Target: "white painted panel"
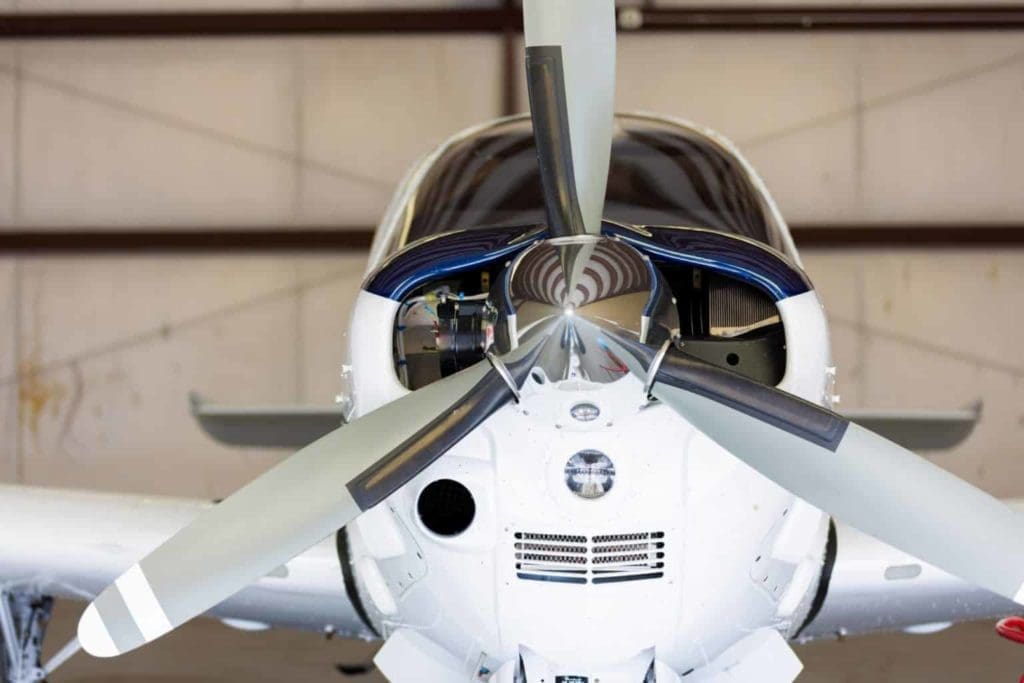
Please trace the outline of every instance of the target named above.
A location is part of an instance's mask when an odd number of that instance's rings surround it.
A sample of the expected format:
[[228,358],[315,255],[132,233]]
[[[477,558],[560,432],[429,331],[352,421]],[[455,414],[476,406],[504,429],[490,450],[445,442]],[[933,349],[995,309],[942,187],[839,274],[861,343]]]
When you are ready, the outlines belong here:
[[887,338],[911,348],[929,349],[956,362],[972,364],[984,369],[1024,374],[1024,350],[1018,342],[1024,331],[1024,320],[1018,315],[1020,291],[1024,288],[1024,254],[1017,250],[923,250],[901,249],[881,250],[859,249],[855,250],[806,250],[802,252],[805,264],[822,298],[834,330],[856,329],[869,337]]
[[150,42],[36,43],[24,50],[22,152],[23,222],[36,225],[93,225],[275,223],[287,222],[292,210],[293,184],[292,74],[287,47],[280,43],[200,42],[194,44]]
[[378,39],[35,42],[25,48],[24,124],[22,137],[24,193],[22,225],[34,226],[291,225],[297,224],[362,225],[375,223],[408,164],[459,128],[497,115],[499,85],[492,77],[498,70],[500,40],[429,38],[398,39],[385,51]]
[[15,60],[15,46],[0,44],[0,226],[9,224],[13,219],[15,200],[15,176],[17,159],[15,153],[16,89],[14,72]]
[[863,184],[867,198],[862,211],[865,219],[924,221],[1017,221],[1024,206],[1024,162],[1019,158],[1024,148],[1024,75],[1024,44],[1019,33],[907,34],[894,41],[878,35],[865,36],[863,62],[864,129]]
[[14,374],[17,364],[14,352],[16,344],[15,338],[17,315],[18,288],[16,283],[17,261],[14,257],[6,256],[0,259],[0,351],[0,384]]
[[1000,69],[1024,61],[1024,41],[1021,31],[1002,32],[973,32],[877,33],[862,34],[860,56],[862,63],[862,96],[868,106],[885,105],[887,97],[909,98],[935,91]]
[[332,402],[340,389],[340,368],[344,360],[349,331],[349,317],[354,300],[362,282],[365,266],[365,254],[356,253],[306,261],[302,265],[302,274],[311,285],[303,289],[299,299],[301,366],[301,397],[305,402],[321,404]]
[[[867,348],[868,373],[863,401],[875,405],[913,404],[930,408],[957,406],[982,397],[985,401],[981,421],[968,439],[954,450],[935,457],[935,461],[959,476],[1000,497],[1019,497],[1024,479],[1024,461],[1020,456],[1021,437],[1024,432],[1024,409],[1024,384],[1021,372],[1011,373],[988,369],[977,363],[960,362],[944,353],[918,348],[896,340],[873,336]],[[984,322],[975,318],[972,323],[979,326]]]
[[863,171],[865,202],[862,213],[866,219],[920,221],[1020,221],[1024,206],[1024,52],[1021,59],[1003,67],[893,105],[866,111],[864,122],[865,153]]
[[[26,258],[23,300],[25,333],[21,341],[32,402],[22,423],[25,481],[78,487],[222,497],[275,460],[275,455],[222,448],[204,435],[190,416],[187,395],[193,389],[211,398],[240,403],[287,402],[298,398],[300,357],[300,296],[305,287],[327,279],[323,272],[307,271],[301,257],[187,257]],[[356,262],[349,267],[341,263],[335,271],[360,270]]]
[[836,369],[836,381],[834,387],[835,394],[839,399],[833,406],[839,413],[866,404],[863,398],[864,390],[863,379],[866,365],[865,350],[867,342],[864,333],[856,326],[832,325],[830,329],[833,357]]
[[863,193],[859,168],[859,149],[860,135],[856,118],[842,117],[830,122],[808,128],[797,135],[782,134],[775,136],[768,134],[754,142],[749,142],[741,148],[759,174],[765,179],[770,191],[787,221],[792,223],[811,222],[836,223],[849,222],[862,213]]
[[721,132],[735,142],[763,176],[787,219],[794,222],[851,220],[859,211],[858,131],[855,119],[847,113],[857,110],[858,42],[857,35],[819,34],[796,36],[789,34],[665,34],[621,37],[617,101],[619,110],[647,110],[677,115]]
[[[313,162],[313,168],[305,167],[297,172],[295,212],[291,217],[292,224],[310,224],[320,226],[370,226],[378,223],[399,180],[375,179],[371,182],[354,182],[347,171],[338,170],[340,164]],[[355,157],[360,158],[365,148],[379,143],[379,137],[361,141],[359,149],[349,150]],[[310,156],[317,156],[323,151],[318,143],[311,143]],[[388,154],[402,155],[399,150],[389,150]]]
[[204,435],[189,414],[187,395],[191,390],[249,396],[258,401],[284,390],[291,390],[294,383],[293,343],[294,305],[290,300],[278,300],[225,317],[223,321],[188,328],[147,344],[128,345],[123,351],[98,355],[40,373],[38,382],[49,399],[36,416],[30,416],[23,429],[25,482],[91,489],[147,492],[221,498],[274,462],[274,458],[257,450],[245,452],[221,447]]
[[405,37],[384,42],[374,38],[326,39],[305,41],[303,55],[303,108],[302,145],[309,157],[326,166],[347,169],[377,180],[377,185],[346,193],[338,186],[338,180],[311,167],[302,168],[302,220],[317,222],[376,222],[395,186],[413,162],[462,128],[498,116],[500,99],[499,69],[501,46],[498,38]]
[[[850,323],[861,319],[864,306],[864,263],[875,256],[877,252],[857,249],[853,250],[832,251],[801,250],[801,258],[817,292],[830,322],[829,329],[833,352],[833,361],[837,368],[836,392],[841,397],[837,409],[861,405],[860,399],[864,366],[863,349],[863,334],[858,326]],[[839,320],[848,324],[837,324]]]
[[[21,441],[25,444],[23,465],[27,482],[113,490],[142,491],[211,497],[222,496],[276,460],[277,453],[223,448],[204,435],[189,414],[188,393],[195,390],[215,401],[238,404],[300,401],[329,402],[338,389],[341,332],[347,325],[347,310],[363,270],[363,255],[296,255],[268,257],[117,257],[27,258],[24,263],[22,348],[25,376]],[[11,343],[0,354],[9,366],[13,355]],[[3,431],[12,439],[18,432],[14,428]]]
[[1024,286],[1024,253],[1020,250],[980,250],[959,252],[951,250],[911,251],[892,250],[885,254],[880,254],[865,264],[865,322],[871,326],[1003,364],[1024,368],[1024,346],[1018,342],[1024,334],[1024,318],[1020,314],[1020,299]]
[[296,151],[294,100],[297,94],[292,58],[296,50],[291,42],[273,39],[217,40],[176,40],[130,39],[123,40],[37,41],[23,43],[22,56],[26,78],[44,88],[71,95],[111,110],[200,137],[229,146],[233,138],[255,148],[279,149],[284,155]]
[[[24,147],[25,222],[31,225],[366,224],[376,221],[396,180],[412,160],[452,132],[498,113],[501,48],[498,38],[437,37],[166,41],[49,41],[27,44]],[[714,127],[733,139],[760,167],[789,220],[797,222],[1015,220],[1020,216],[1023,136],[1021,66],[1024,61],[1018,32],[912,34],[721,34],[623,35],[620,44],[618,107],[662,111]],[[521,105],[527,104],[520,76]]]
[[17,369],[16,349],[18,289],[16,280],[17,268],[15,259],[9,257],[0,259],[0,481],[15,481],[17,469],[16,463],[18,448],[18,387],[15,377]]
[[[262,306],[266,302],[293,300],[306,281],[295,258],[276,256],[243,256],[235,257],[189,256],[140,257],[127,255],[115,256],[34,258],[26,261],[23,269],[24,327],[23,345],[38,364],[48,365],[78,358],[115,353],[129,346],[145,346],[187,328],[214,325],[222,336],[235,336],[240,332],[230,327],[230,317],[237,312]],[[335,272],[347,273],[347,266],[340,263]]]
[[620,110],[652,110],[686,118],[719,131],[743,146],[807,120],[854,105],[856,98],[855,35],[805,35],[798,39],[786,34],[734,35],[706,34],[622,35],[619,42],[617,105]]
[[1018,115],[1024,105],[1023,56],[1019,33],[872,34],[692,34],[625,36],[620,41],[618,103],[619,109],[651,109],[685,117],[723,132],[753,159],[790,220],[797,222],[1016,220],[1021,213],[1023,168],[1024,119]]
[[969,250],[904,250],[806,251],[802,254],[830,313],[836,358],[840,371],[839,390],[847,407],[951,409],[982,399],[985,405],[981,422],[968,440],[954,451],[936,457],[937,463],[1003,497],[1019,494],[1024,472],[1019,450],[1024,427],[1024,353],[1018,341],[1024,332],[1024,322],[1018,313],[1024,277],[1024,255],[1016,250]]

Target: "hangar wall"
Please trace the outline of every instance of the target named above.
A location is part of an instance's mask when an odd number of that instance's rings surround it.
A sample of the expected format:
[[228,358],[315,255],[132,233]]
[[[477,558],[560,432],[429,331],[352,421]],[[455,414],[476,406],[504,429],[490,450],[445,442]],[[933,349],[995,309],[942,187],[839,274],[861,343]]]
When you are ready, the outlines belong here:
[[[0,222],[39,229],[66,227],[369,225],[379,216],[393,186],[413,160],[459,128],[500,114],[501,39],[487,36],[406,36],[392,39],[373,37],[252,39],[33,41],[0,43],[0,145],[10,153],[0,176]],[[736,141],[762,172],[793,223],[1015,221],[1024,209],[1020,180],[1024,159],[1021,76],[1024,60],[1021,32],[913,34],[625,34],[620,41],[618,107],[665,112],[711,126]],[[651,64],[659,64],[658,78],[650,78]]]
[[[254,228],[276,230],[373,224],[407,165],[457,129],[501,113],[502,41],[496,36],[0,41],[0,232]],[[271,253],[0,253],[0,480],[38,484],[209,497],[223,496],[268,466],[280,453],[227,450],[204,437],[188,416],[188,391],[229,402],[330,401],[335,393],[347,312],[363,272],[364,253],[308,250]],[[1024,34],[999,32],[696,34],[622,35],[617,96],[622,109],[659,111],[707,124],[732,138],[762,173],[790,222],[806,224],[1020,225],[1024,202]],[[802,254],[829,310],[844,407],[953,408],[983,398],[986,412],[978,430],[961,448],[936,456],[937,462],[1000,496],[1024,496],[1024,385],[1020,292],[1024,290],[1024,249],[999,247],[815,249]],[[376,2],[0,0],[0,11],[261,8],[437,5],[433,2]]]
[[[486,36],[347,37],[0,41],[0,231],[335,227],[371,225],[408,165],[455,130],[501,113],[502,38]],[[185,394],[194,389],[225,400],[331,400],[346,312],[363,267],[361,253],[295,253],[280,254],[70,254],[0,256],[7,349],[1,356],[5,451],[2,476],[23,481],[221,496],[265,465],[265,457],[226,451],[205,440],[189,422]],[[1024,39],[1020,32],[621,35],[618,93],[620,109],[661,111],[712,126],[733,139],[762,173],[790,222],[804,224],[995,224],[1019,221],[1024,206]],[[1013,415],[1024,365],[1015,310],[1022,258],[1016,249],[807,251],[804,258],[829,307],[845,405],[953,408],[978,398],[989,399],[982,428],[957,454],[939,456],[953,468],[1008,496],[1024,489],[1014,451],[1024,417]],[[180,3],[173,7],[278,7],[282,3]],[[129,4],[97,0],[74,8],[121,9]],[[17,7],[68,9],[68,3],[31,2]]]

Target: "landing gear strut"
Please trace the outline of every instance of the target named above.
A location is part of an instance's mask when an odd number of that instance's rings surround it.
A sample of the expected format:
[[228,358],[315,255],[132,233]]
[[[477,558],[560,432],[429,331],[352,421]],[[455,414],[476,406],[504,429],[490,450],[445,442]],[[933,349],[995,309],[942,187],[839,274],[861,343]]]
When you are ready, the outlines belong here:
[[4,648],[0,657],[0,679],[5,683],[33,683],[45,680],[46,674],[41,662],[41,648],[53,606],[52,597],[25,592],[0,591],[0,639]]

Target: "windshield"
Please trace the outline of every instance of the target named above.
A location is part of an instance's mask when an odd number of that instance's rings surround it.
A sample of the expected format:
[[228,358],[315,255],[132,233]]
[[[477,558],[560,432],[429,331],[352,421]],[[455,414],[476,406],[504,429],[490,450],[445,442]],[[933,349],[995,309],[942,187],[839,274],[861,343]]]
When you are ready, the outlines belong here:
[[[637,116],[619,115],[616,121],[604,215],[605,219],[637,225],[673,225],[705,228],[749,237],[784,252],[783,238],[770,213],[767,202],[737,158],[730,151],[698,131],[671,123]],[[421,182],[402,243],[458,229],[500,225],[528,225],[545,223],[541,186],[530,121],[525,117],[494,125],[452,145],[432,165]]]

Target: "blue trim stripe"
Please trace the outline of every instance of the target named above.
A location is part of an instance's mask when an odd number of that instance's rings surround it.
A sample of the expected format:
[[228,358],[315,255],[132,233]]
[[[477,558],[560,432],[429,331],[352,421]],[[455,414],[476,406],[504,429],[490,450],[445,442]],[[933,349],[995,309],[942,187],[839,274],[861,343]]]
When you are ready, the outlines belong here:
[[644,262],[651,279],[651,291],[643,312],[643,316],[650,317],[654,315],[656,305],[660,297],[660,293],[662,285],[662,279],[657,269],[650,258],[645,258]]
[[766,292],[777,302],[812,290],[811,283],[803,272],[782,255],[752,240],[730,234],[705,229],[661,226],[645,226],[641,231],[622,225],[606,222],[603,230],[604,234],[621,239],[656,261],[692,265],[728,275],[753,285]]
[[[725,274],[758,287],[777,302],[810,291],[813,287],[803,271],[781,254],[753,240],[709,229],[663,226],[647,226],[636,228],[605,221],[602,233],[622,240],[650,258],[648,268],[654,268],[654,262],[686,264]],[[367,279],[363,286],[364,290],[401,302],[414,290],[432,281],[462,272],[489,266],[512,258],[547,236],[546,229],[530,225],[472,229],[443,234],[416,242],[394,255]],[[644,314],[651,315],[657,292],[653,292]],[[511,301],[501,302],[510,309]]]
[[432,281],[451,275],[492,265],[514,256],[545,236],[546,232],[536,226],[512,226],[506,227],[472,229],[443,234],[414,243],[396,254],[369,276],[363,286],[366,291],[400,302],[417,288]]

